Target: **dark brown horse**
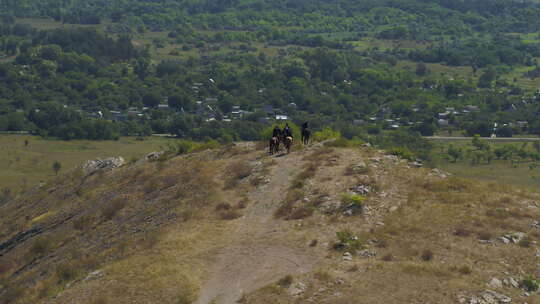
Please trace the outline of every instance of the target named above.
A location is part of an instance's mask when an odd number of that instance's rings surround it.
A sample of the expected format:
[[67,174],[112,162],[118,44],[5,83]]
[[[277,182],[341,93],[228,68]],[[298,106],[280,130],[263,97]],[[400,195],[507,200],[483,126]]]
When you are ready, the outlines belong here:
[[269,142],[269,154],[272,155],[279,152],[279,146],[280,142],[279,137],[272,137]]
[[301,139],[303,144],[306,145],[309,143],[310,135],[311,135],[311,131],[309,129],[305,128],[306,129],[302,129],[301,135]]
[[290,136],[288,136],[284,138],[284,145],[287,151],[287,153],[290,153],[290,150],[293,142],[293,138]]

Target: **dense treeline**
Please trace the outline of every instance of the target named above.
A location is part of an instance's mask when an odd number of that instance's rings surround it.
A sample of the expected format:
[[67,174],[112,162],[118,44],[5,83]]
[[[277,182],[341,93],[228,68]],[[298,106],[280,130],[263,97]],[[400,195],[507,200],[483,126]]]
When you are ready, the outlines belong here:
[[[481,111],[450,118],[457,129],[462,129],[471,134],[491,135],[493,122],[509,123],[524,119],[530,123],[529,132],[540,133],[537,103],[519,104],[520,95],[513,95],[512,86],[508,85],[504,94],[476,90],[476,83],[469,83],[459,79],[438,81],[418,77],[416,71],[396,70],[382,59],[374,61],[361,52],[332,50],[323,48],[289,52],[275,58],[239,52],[233,56],[167,61],[154,65],[150,64],[145,52],[136,50],[126,36],[113,41],[90,29],[32,32],[34,44],[21,51],[14,64],[0,64],[0,79],[2,83],[0,94],[0,130],[31,130],[43,135],[65,138],[113,138],[121,134],[173,133],[183,137],[198,139],[218,138],[224,141],[239,139],[250,140],[256,139],[262,126],[261,119],[268,115],[264,108],[269,106],[297,120],[309,119],[315,128],[331,124],[349,138],[365,133],[376,134],[391,124],[388,120],[399,119],[400,126],[417,131],[424,135],[431,135],[438,129],[436,116],[450,106],[459,108],[469,104],[479,105]],[[124,111],[131,107],[148,108],[144,115],[128,117],[122,121],[101,124],[87,115],[100,111],[105,119],[115,121],[113,111]],[[229,122],[223,118],[231,113],[234,105],[248,112],[241,119]],[[353,121],[368,121],[373,116],[378,120],[367,127],[362,123],[353,126]],[[196,81],[204,84],[195,91],[192,86]],[[209,103],[202,106],[195,101],[209,99]],[[513,128],[510,133],[519,133],[528,130]],[[169,109],[159,109],[159,104],[167,104]],[[34,41],[54,42],[58,44],[42,44]],[[502,89],[506,84],[498,84]]]
[[[14,56],[14,61],[0,63],[0,130],[25,130],[66,139],[78,138],[109,139],[128,134],[171,133],[191,139],[250,140],[257,138],[268,116],[283,114],[298,122],[309,118],[314,128],[330,125],[348,138],[364,134],[378,134],[385,130],[400,128],[430,136],[442,128],[467,134],[510,136],[521,133],[540,134],[539,97],[499,77],[515,67],[535,67],[540,56],[540,44],[523,40],[517,33],[528,33],[540,30],[540,5],[525,1],[376,0],[362,1],[237,1],[233,0],[139,1],[73,1],[46,0],[42,1],[1,1],[0,8],[4,13],[0,25],[0,56]],[[149,49],[135,47],[131,38],[136,32],[167,29],[169,42],[181,44],[183,49],[205,50],[236,42],[234,52],[158,62],[151,59]],[[64,23],[91,24],[107,23],[107,31],[114,33],[115,38],[91,28],[65,28],[42,31],[17,23],[15,17],[52,17]],[[355,51],[355,42],[362,37],[416,41],[418,48],[386,48],[370,47]],[[451,66],[471,66],[475,77],[467,78],[435,77],[424,63],[439,63]],[[276,46],[296,46],[281,49],[276,56],[268,56],[252,45],[256,42]],[[418,62],[416,70],[395,69],[396,64],[402,60]],[[539,75],[537,66],[524,74],[532,79]],[[155,48],[163,47],[162,42],[155,40]],[[461,111],[472,104],[475,110]]]
[[67,23],[88,24],[97,24],[107,20],[132,26],[144,26],[154,30],[174,27],[178,24],[187,23],[213,29],[246,29],[253,30],[266,27],[273,24],[319,31],[382,31],[383,27],[396,26],[403,26],[407,34],[414,36],[430,34],[454,34],[467,35],[472,31],[495,32],[533,32],[540,30],[540,6],[537,2],[527,1],[475,0],[469,1],[447,0],[371,0],[357,1],[335,0],[331,1],[313,0],[306,1],[292,0],[271,1],[265,0],[242,1],[234,0],[185,0],[181,1],[173,0],[158,1],[142,0],[137,1],[127,0],[110,2],[99,0],[73,1],[45,0],[41,1],[21,0],[4,0],[0,5],[0,10],[19,17],[52,17]]

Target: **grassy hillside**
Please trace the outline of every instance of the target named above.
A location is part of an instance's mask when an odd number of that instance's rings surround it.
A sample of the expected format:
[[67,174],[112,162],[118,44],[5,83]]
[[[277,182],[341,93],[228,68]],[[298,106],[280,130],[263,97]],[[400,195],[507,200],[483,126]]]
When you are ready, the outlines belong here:
[[[405,161],[370,148],[340,148],[317,144],[279,157],[269,157],[252,144],[241,144],[157,161],[128,165],[112,171],[103,171],[90,175],[77,171],[66,174],[21,198],[0,207],[0,259],[1,301],[7,303],[234,303],[351,303],[361,299],[370,303],[452,303],[486,295],[488,289],[512,298],[516,303],[540,301],[537,292],[524,297],[524,290],[509,284],[508,277],[533,286],[538,275],[535,256],[540,238],[536,220],[540,215],[539,195],[514,187],[449,177],[442,171],[413,168]],[[493,278],[504,279],[504,283],[487,285]],[[499,239],[507,234],[507,244]]]

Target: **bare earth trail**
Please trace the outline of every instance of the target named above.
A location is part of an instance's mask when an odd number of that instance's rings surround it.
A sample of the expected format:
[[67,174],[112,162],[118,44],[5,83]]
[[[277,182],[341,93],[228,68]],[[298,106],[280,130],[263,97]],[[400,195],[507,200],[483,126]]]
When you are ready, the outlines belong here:
[[296,248],[289,242],[284,241],[284,232],[280,232],[280,226],[289,224],[282,220],[274,218],[274,213],[283,199],[293,177],[300,170],[301,160],[306,150],[279,157],[275,157],[276,163],[272,168],[270,183],[259,187],[248,194],[251,202],[244,216],[239,222],[235,232],[235,240],[217,254],[214,265],[210,265],[210,278],[201,288],[199,297],[195,304],[225,304],[236,303],[243,293],[248,293],[278,280],[287,275],[295,275],[310,272],[318,262],[318,258],[309,253],[305,248]]

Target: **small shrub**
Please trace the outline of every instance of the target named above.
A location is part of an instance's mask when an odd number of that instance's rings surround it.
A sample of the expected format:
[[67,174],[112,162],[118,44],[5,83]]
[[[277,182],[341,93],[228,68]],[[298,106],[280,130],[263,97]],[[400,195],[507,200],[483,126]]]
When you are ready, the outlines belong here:
[[333,248],[335,250],[356,250],[361,248],[362,246],[361,241],[357,238],[359,237],[354,236],[351,231],[347,230],[343,230],[343,231],[336,232],[336,235],[338,239],[338,242],[334,243]]
[[121,198],[117,198],[110,202],[110,203],[106,204],[102,211],[102,217],[106,220],[110,220],[115,217],[118,213],[120,211],[126,206],[126,202],[125,200]]
[[384,261],[391,261],[393,260],[393,256],[390,254],[388,254],[382,257],[383,262]]
[[364,205],[365,197],[361,195],[355,194],[346,194],[342,195],[342,209],[347,210],[351,210],[353,214],[357,214],[362,213]]
[[434,255],[432,251],[430,250],[424,250],[421,255],[421,259],[424,261],[431,261],[433,259]]
[[459,227],[455,229],[453,234],[456,236],[462,237],[466,237],[470,235],[471,233],[470,231],[465,228],[461,227]]
[[314,273],[314,278],[319,281],[324,282],[328,282],[332,280],[332,277],[328,272],[324,271],[318,271]]
[[524,248],[529,248],[531,243],[529,239],[528,238],[525,238],[521,239],[518,243],[518,245]]
[[538,290],[539,288],[539,280],[529,276],[521,281],[519,286],[529,292],[534,292]]
[[73,221],[73,228],[80,231],[85,231],[89,229],[93,224],[93,217],[89,215],[85,215],[78,218]]
[[348,176],[359,175],[369,175],[370,173],[370,169],[367,165],[361,164],[363,165],[356,164],[352,164],[346,168],[344,174],[344,175]]
[[308,165],[303,171],[298,174],[292,182],[291,186],[289,187],[292,189],[300,189],[304,187],[305,181],[314,177],[318,168],[317,164],[313,162]]
[[278,285],[284,288],[288,288],[292,283],[293,281],[293,277],[291,275],[287,275],[279,280],[278,279],[277,285]]
[[237,210],[238,209],[243,209],[247,207],[249,203],[249,199],[247,197],[243,199],[236,205]]
[[233,188],[238,185],[239,181],[251,175],[252,171],[252,167],[250,165],[247,161],[238,161],[229,165],[226,171],[228,173],[228,177],[225,182],[225,189],[229,189]]
[[486,211],[486,216],[493,217],[499,219],[505,219],[509,217],[510,216],[508,212],[503,209],[499,208],[495,208],[497,209],[491,209]]
[[44,255],[49,252],[52,248],[53,245],[51,239],[45,237],[41,237],[34,242],[30,248],[30,254],[33,256],[40,256]]
[[358,265],[354,265],[352,266],[348,269],[346,270],[349,272],[357,272],[359,269]]
[[491,239],[493,236],[490,232],[486,231],[481,231],[477,233],[478,239],[486,241],[492,240]]
[[293,211],[288,217],[285,218],[288,220],[296,220],[306,218],[312,215],[313,215],[314,210],[308,206],[303,205],[303,206],[296,208]]
[[70,264],[63,264],[58,267],[56,271],[56,274],[58,278],[58,282],[61,283],[66,283],[71,281],[75,279],[78,275],[78,271],[76,267],[74,265]]
[[413,152],[411,152],[408,148],[402,147],[395,147],[390,149],[390,154],[394,155],[400,158],[405,159],[412,161],[416,159],[416,157]]
[[304,197],[304,193],[300,190],[292,190],[287,192],[287,195],[285,199],[280,206],[275,212],[274,216],[277,218],[287,218],[294,211],[294,207],[295,203],[302,199]]
[[221,212],[220,213],[220,218],[223,220],[233,220],[241,217],[242,215],[241,213],[236,210],[225,210]]
[[159,190],[160,186],[159,182],[155,179],[151,179],[144,185],[143,190],[145,194],[149,194],[155,191]]
[[388,246],[388,242],[386,240],[382,239],[380,240],[376,243],[376,247],[379,248],[387,248]]
[[230,210],[231,209],[231,205],[227,203],[221,202],[223,203],[220,203],[215,207],[216,211],[226,210]]
[[468,275],[472,273],[472,271],[470,267],[465,265],[466,266],[461,266],[458,270],[459,273],[463,275]]

